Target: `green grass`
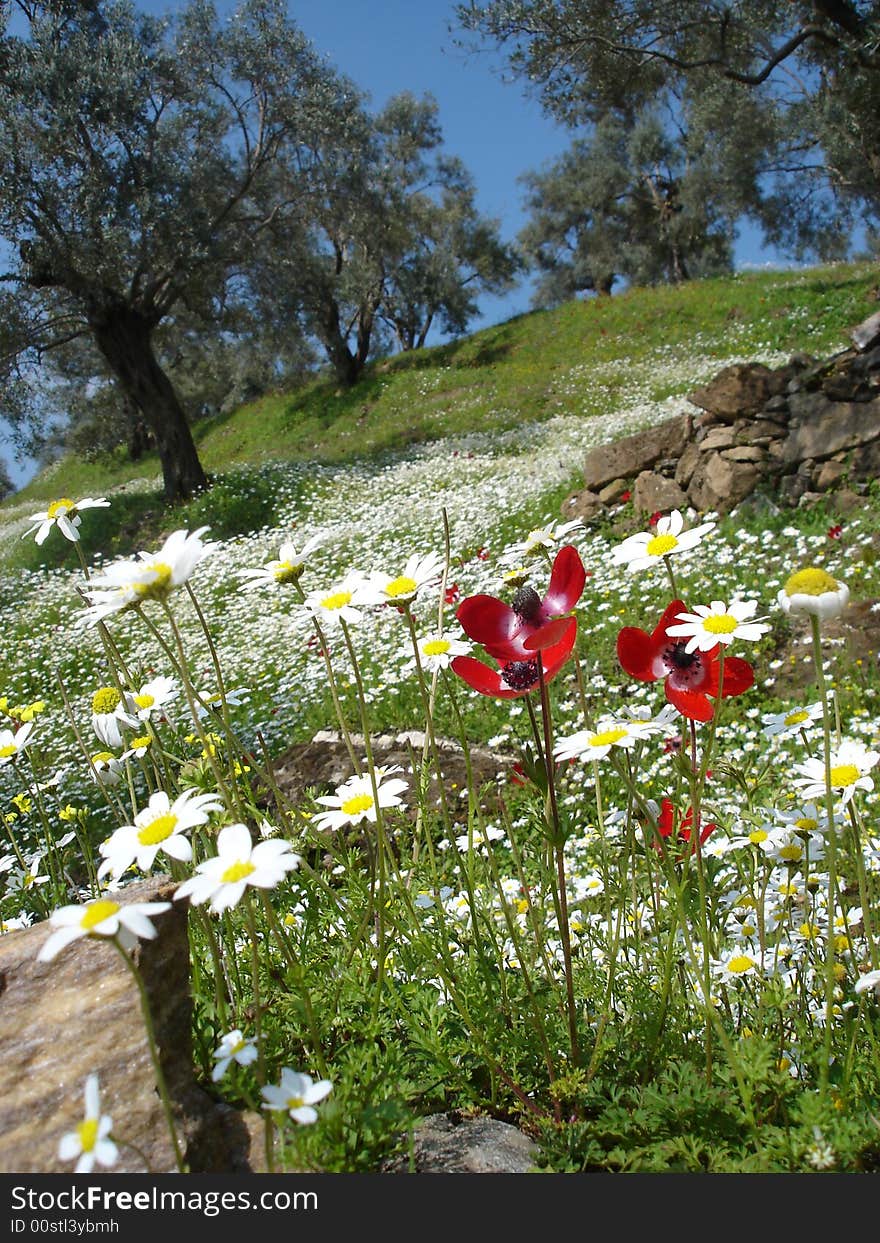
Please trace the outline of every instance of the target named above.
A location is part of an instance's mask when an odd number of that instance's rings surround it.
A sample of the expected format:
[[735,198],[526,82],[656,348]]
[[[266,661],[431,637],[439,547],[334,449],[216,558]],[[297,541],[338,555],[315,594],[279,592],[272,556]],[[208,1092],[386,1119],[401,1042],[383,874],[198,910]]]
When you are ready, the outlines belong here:
[[[228,416],[196,423],[194,433],[206,471],[217,475],[243,463],[258,464],[277,460],[348,463],[420,442],[473,431],[498,431],[575,409],[599,416],[627,376],[619,367],[656,355],[674,364],[679,351],[727,357],[732,339],[745,357],[758,351],[808,351],[818,356],[847,347],[847,330],[871,312],[878,276],[876,264],[853,264],[803,270],[750,272],[681,286],[633,289],[610,298],[571,302],[553,310],[523,315],[450,344],[396,356],[373,364],[358,384],[346,391],[324,378],[294,392],[270,394]],[[6,505],[54,498],[59,477],[70,495],[98,495],[129,481],[155,479],[160,469],[155,454],[132,463],[121,453],[99,461],[63,460],[31,481]],[[688,390],[662,369],[647,397],[658,399]]]

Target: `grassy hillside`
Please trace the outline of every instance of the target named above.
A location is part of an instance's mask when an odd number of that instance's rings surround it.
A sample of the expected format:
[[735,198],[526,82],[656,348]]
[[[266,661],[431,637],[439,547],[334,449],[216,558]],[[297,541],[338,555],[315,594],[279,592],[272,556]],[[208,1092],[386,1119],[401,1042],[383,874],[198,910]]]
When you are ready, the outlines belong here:
[[[705,374],[734,354],[749,358],[802,350],[820,355],[847,345],[846,330],[872,310],[879,276],[876,265],[838,265],[807,270],[746,272],[733,277],[692,283],[676,288],[634,289],[611,298],[569,303],[555,310],[524,315],[454,343],[399,356],[374,365],[356,387],[345,392],[326,379],[295,393],[269,395],[229,416],[197,424],[196,434],[205,467],[214,474],[241,465],[281,460],[343,463],[450,435],[504,430],[561,414],[599,416],[639,399],[654,402],[687,392],[695,374]],[[95,463],[64,461],[29,484],[7,506],[54,497],[60,477],[71,495],[94,495],[133,480],[154,480],[159,469],[155,455],[133,464],[120,457]]]

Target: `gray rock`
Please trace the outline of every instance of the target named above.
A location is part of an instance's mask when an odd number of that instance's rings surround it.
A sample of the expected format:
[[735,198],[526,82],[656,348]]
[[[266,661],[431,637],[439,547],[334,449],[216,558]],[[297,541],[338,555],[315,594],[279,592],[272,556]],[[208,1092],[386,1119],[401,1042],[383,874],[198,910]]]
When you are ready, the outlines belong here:
[[822,393],[797,395],[799,424],[791,428],[784,443],[784,461],[792,466],[808,458],[822,460],[832,457],[845,449],[866,444],[880,437],[880,399],[863,403],[830,402]]
[[821,465],[814,475],[815,488],[820,492],[824,492],[836,486],[848,472],[845,463],[837,460],[829,460]]
[[732,461],[721,454],[714,453],[704,455],[693,476],[688,492],[692,505],[700,511],[713,510],[724,513],[729,512],[752,491],[760,478],[760,472],[752,463]]
[[710,412],[724,422],[733,422],[738,416],[758,413],[770,399],[783,391],[788,380],[787,371],[774,371],[762,364],[734,364],[723,368],[709,384],[692,392],[688,398],[692,403]]
[[[114,1137],[120,1142],[119,1159],[112,1172],[175,1172],[175,1160],[157,1089],[136,987],[117,950],[99,938],[77,940],[47,964],[36,957],[50,930],[45,922],[0,937],[0,1040],[4,1052],[0,1065],[0,1170],[4,1173],[71,1173],[72,1165],[57,1158],[58,1141],[83,1120],[83,1086],[89,1073],[98,1073],[103,1111],[112,1117]],[[187,1165],[194,1172],[249,1172],[259,1167],[251,1164],[252,1129],[238,1111],[218,1102],[198,1087],[194,1074],[191,1037],[192,1014],[186,905],[174,903],[169,911],[155,917],[156,940],[142,942],[135,953],[149,999],[160,1056]],[[165,876],[126,887],[113,897],[122,902],[169,901],[177,884]]]
[[510,1174],[528,1173],[533,1170],[537,1149],[533,1141],[512,1125],[489,1118],[480,1118],[456,1122],[450,1115],[439,1114],[421,1119],[415,1127],[412,1140],[412,1158],[398,1158],[384,1166],[384,1172],[391,1173],[485,1174],[489,1173]]
[[691,442],[687,446],[679,459],[674,478],[679,487],[686,489],[701,458],[701,452],[699,447],[695,442]]
[[604,512],[604,505],[596,493],[588,489],[583,489],[569,495],[563,502],[560,508],[561,515],[567,519],[580,518],[583,522],[587,522]]
[[711,429],[705,437],[699,441],[700,452],[706,452],[730,448],[735,444],[735,434],[733,428],[728,425]]
[[690,415],[680,415],[645,430],[596,448],[588,454],[584,464],[584,484],[588,491],[593,492],[618,479],[631,479],[644,470],[649,469],[663,458],[678,458],[683,451],[690,437],[692,427]]
[[633,488],[633,508],[636,513],[652,514],[658,511],[666,512],[687,506],[688,497],[675,481],[652,471],[643,471],[638,475]]
[[865,351],[880,343],[880,311],[877,311],[864,320],[850,332],[850,337],[858,350]]

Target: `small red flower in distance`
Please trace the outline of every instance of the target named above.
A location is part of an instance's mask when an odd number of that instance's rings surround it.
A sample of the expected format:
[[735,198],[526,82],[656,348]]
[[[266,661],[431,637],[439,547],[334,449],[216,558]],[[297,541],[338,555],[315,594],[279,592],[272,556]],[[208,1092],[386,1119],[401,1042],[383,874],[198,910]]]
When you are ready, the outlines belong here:
[[625,627],[618,633],[617,646],[618,659],[625,672],[640,680],[649,682],[664,678],[666,699],[686,718],[704,722],[712,720],[714,709],[711,698],[736,696],[748,690],[754,684],[754,673],[750,664],[739,657],[726,657],[723,666],[723,686],[719,688],[719,644],[708,651],[697,651],[689,653],[685,650],[687,638],[668,635],[667,627],[675,623],[676,614],[687,611],[682,600],[674,600],[667,607],[652,635],[636,627]]

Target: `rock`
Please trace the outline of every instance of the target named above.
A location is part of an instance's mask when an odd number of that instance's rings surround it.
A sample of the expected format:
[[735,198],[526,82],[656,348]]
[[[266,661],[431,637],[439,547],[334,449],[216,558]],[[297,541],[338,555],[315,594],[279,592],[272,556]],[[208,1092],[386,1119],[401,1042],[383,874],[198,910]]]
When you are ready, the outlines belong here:
[[880,398],[870,402],[831,402],[820,393],[797,395],[799,423],[791,428],[785,440],[783,460],[791,466],[809,457],[823,460],[831,457],[845,449],[866,444],[880,437]]
[[763,463],[767,456],[766,452],[760,447],[752,445],[740,445],[722,451],[721,456],[729,461],[738,462],[749,462],[757,464]]
[[[176,1172],[175,1159],[158,1094],[136,987],[117,950],[98,938],[76,941],[48,963],[37,962],[37,955],[50,930],[47,921],[0,937],[0,1040],[4,1051],[0,1069],[0,1172],[71,1173],[72,1165],[57,1158],[58,1140],[83,1120],[83,1086],[90,1072],[99,1075],[102,1109],[114,1119],[113,1135],[121,1142],[114,1173]],[[196,1085],[192,1057],[187,908],[179,903],[155,918],[156,940],[142,942],[134,953],[148,994],[162,1064],[185,1157],[191,1172],[252,1172],[260,1166],[251,1164],[252,1133],[239,1111],[216,1101]],[[129,886],[113,896],[121,902],[170,901],[177,884],[165,876]]]
[[699,443],[700,452],[715,451],[732,447],[735,443],[735,435],[732,427],[728,426],[714,427]]
[[560,511],[564,518],[569,519],[579,518],[585,523],[596,517],[603,512],[604,507],[599,495],[587,488],[573,493],[563,501]]
[[[309,789],[325,792],[334,789],[353,776],[352,763],[344,739],[335,731],[327,730],[316,733],[311,742],[294,744],[273,761],[273,777],[286,803],[293,807],[301,802]],[[383,765],[400,765],[407,780],[414,780],[408,770],[413,767],[413,756],[418,769],[426,736],[417,730],[393,735],[378,735],[371,740],[374,762]],[[454,801],[469,786],[464,753],[459,743],[451,739],[437,738],[446,795]],[[478,787],[495,784],[510,771],[516,759],[493,748],[471,746],[469,750],[474,780]],[[436,772],[429,753],[429,774],[428,797],[439,801],[439,787]],[[366,754],[362,735],[353,735],[351,741],[359,762],[364,763]]]
[[692,476],[701,457],[701,451],[696,443],[690,442],[687,446],[679,459],[674,478],[679,487],[686,489],[690,483]]
[[676,509],[681,509],[688,504],[688,497],[675,481],[653,471],[643,471],[638,475],[633,488],[633,508],[636,513],[652,514],[659,511],[664,513]]
[[784,476],[779,482],[778,495],[783,502],[792,506],[797,505],[803,495],[810,489],[811,481],[810,476],[800,473],[795,473]]
[[819,492],[824,492],[836,486],[847,473],[847,468],[844,462],[830,460],[821,465],[814,476],[815,486]]
[[[678,458],[687,444],[691,433],[691,421],[689,415],[681,415],[640,432],[596,448],[588,454],[584,464],[584,483],[588,491],[596,492],[607,484],[620,478],[629,479],[667,457]],[[566,516],[581,516],[572,512]]]
[[757,413],[770,399],[783,391],[789,378],[785,371],[774,371],[762,364],[734,364],[723,368],[709,384],[692,392],[688,397],[689,402],[710,412],[724,422],[733,422],[738,416]]
[[485,1174],[522,1174],[533,1170],[538,1149],[533,1141],[512,1125],[489,1118],[478,1118],[457,1122],[450,1115],[440,1114],[422,1118],[414,1129],[411,1162],[409,1157],[401,1157],[387,1163],[382,1171],[388,1173]]
[[777,437],[783,432],[779,423],[763,418],[758,418],[753,420],[743,421],[737,424],[735,429],[737,442],[743,444],[764,444]]
[[629,485],[626,479],[618,478],[602,488],[598,495],[600,502],[604,505],[612,504],[620,499],[621,496],[628,490]]
[[875,440],[850,452],[850,475],[852,479],[859,481],[866,481],[876,478],[880,472],[880,440]]
[[880,343],[880,311],[876,311],[850,332],[850,337],[859,351],[865,351]]
[[752,463],[732,461],[720,454],[714,453],[703,456],[693,475],[688,492],[692,505],[700,511],[714,510],[723,513],[730,511],[753,490],[760,477],[760,473]]

